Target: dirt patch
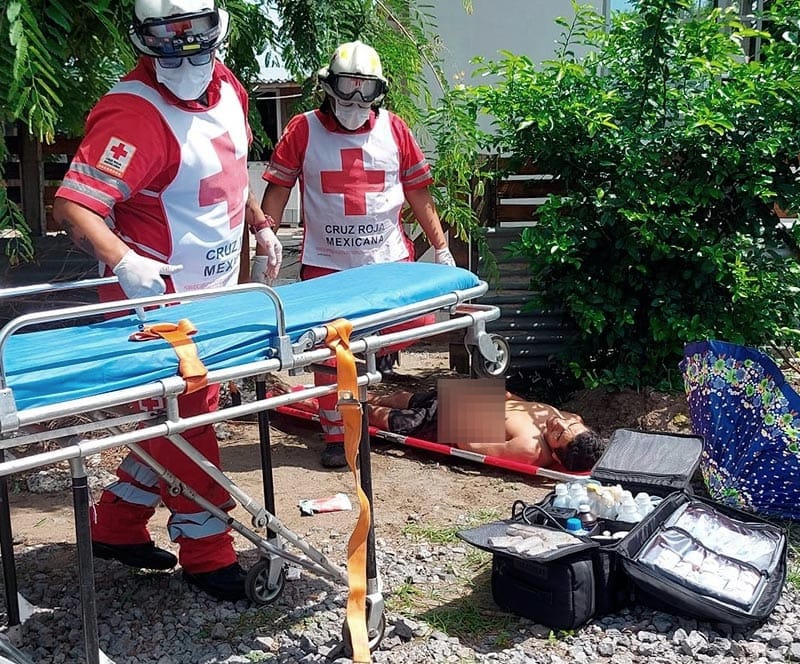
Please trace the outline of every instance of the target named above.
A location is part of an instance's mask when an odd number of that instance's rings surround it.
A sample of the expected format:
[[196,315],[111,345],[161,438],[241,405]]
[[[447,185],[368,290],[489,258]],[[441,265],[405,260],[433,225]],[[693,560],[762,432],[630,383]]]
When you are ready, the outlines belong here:
[[659,431],[679,433],[691,433],[691,426],[686,399],[683,394],[676,395],[648,390],[639,391],[627,390],[611,393],[603,389],[581,391],[561,405],[564,409],[581,415],[586,423],[597,430],[603,436],[610,436],[616,428],[637,428],[649,431]]

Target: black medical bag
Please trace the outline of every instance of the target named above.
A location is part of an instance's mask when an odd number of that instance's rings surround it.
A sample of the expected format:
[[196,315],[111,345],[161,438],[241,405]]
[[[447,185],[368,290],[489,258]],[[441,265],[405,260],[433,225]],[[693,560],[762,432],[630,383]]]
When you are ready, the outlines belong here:
[[[554,492],[534,505],[515,500],[510,518],[460,532],[459,536],[472,545],[492,553],[492,595],[498,607],[555,629],[574,629],[594,617],[610,613],[635,602],[700,619],[745,627],[763,622],[777,603],[786,575],[787,538],[784,530],[754,515],[694,495],[689,485],[701,457],[702,439],[696,436],[619,428],[588,479],[607,485],[619,484],[633,493],[644,491],[664,499],[642,521],[633,524],[601,519],[592,531],[552,550],[520,554],[496,545],[511,529],[530,528],[535,537],[554,538],[574,511],[553,507]],[[627,532],[621,539],[613,539],[614,532]]]

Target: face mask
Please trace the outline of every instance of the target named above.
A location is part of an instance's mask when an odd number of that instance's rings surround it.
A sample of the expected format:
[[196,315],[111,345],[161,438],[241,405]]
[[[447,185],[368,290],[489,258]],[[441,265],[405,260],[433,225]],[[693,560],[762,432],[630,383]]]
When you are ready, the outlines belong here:
[[197,99],[204,93],[212,79],[215,60],[212,56],[211,61],[205,65],[195,66],[188,62],[188,58],[184,58],[180,67],[170,69],[162,67],[156,58],[156,79],[166,87],[179,99],[189,101]]
[[356,103],[346,103],[336,100],[334,103],[334,114],[341,125],[346,129],[350,131],[354,131],[360,128],[369,119],[370,113],[370,105],[364,107]]

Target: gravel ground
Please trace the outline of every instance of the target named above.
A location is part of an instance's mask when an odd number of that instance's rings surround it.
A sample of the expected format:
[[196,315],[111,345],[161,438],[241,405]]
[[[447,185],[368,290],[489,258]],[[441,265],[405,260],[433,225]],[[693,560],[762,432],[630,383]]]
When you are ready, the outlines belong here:
[[[787,585],[777,607],[764,626],[744,633],[716,624],[703,623],[635,605],[619,613],[596,619],[571,633],[553,634],[549,628],[499,612],[489,597],[489,557],[458,541],[439,544],[405,535],[398,541],[379,540],[377,550],[389,609],[386,614],[387,630],[372,660],[394,664],[445,662],[559,663],[564,662],[771,662],[800,660],[800,613],[795,590]],[[117,663],[187,664],[268,662],[285,663],[349,662],[342,651],[341,638],[345,589],[304,571],[286,584],[285,590],[272,605],[258,607],[243,603],[217,602],[189,588],[178,573],[141,573],[111,561],[95,561],[100,644],[104,654]],[[37,608],[23,626],[23,652],[36,664],[84,661],[74,546],[64,544],[17,550],[20,592]],[[346,538],[314,529],[307,533],[310,541],[334,561],[345,560]],[[242,551],[241,556],[244,565],[254,562],[254,552]]]

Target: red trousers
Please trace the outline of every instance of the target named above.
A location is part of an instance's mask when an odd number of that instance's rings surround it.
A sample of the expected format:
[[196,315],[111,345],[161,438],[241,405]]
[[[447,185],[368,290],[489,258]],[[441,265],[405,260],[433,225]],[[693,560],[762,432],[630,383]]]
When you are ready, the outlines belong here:
[[[160,501],[171,511],[168,527],[171,539],[179,544],[179,562],[188,573],[199,573],[216,570],[236,562],[237,558],[229,528],[225,523],[183,495],[171,496],[164,482],[133,453],[129,453],[117,470],[118,481],[105,488],[100,499],[92,525],[92,540],[114,545],[137,544],[152,541],[147,525]],[[228,492],[224,489],[166,438],[159,437],[139,443],[144,450],[199,495],[224,511],[234,506]],[[180,415],[186,417],[215,411],[219,403],[219,385],[210,385],[194,393],[177,397]],[[220,462],[218,442],[212,424],[188,430],[182,434],[193,448],[219,468]],[[124,297],[116,286],[101,289],[100,301],[110,301]],[[136,404],[143,411],[164,405],[150,401]]]

